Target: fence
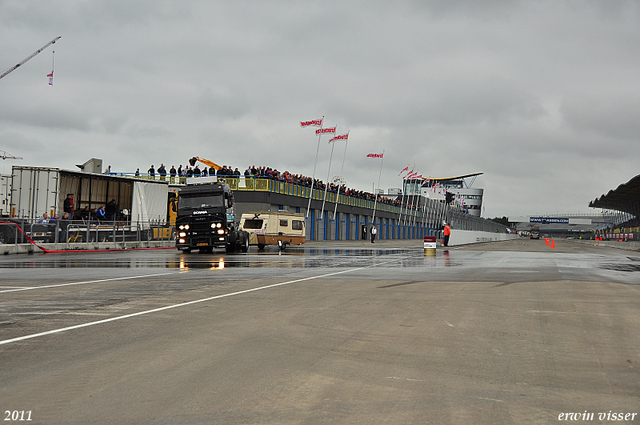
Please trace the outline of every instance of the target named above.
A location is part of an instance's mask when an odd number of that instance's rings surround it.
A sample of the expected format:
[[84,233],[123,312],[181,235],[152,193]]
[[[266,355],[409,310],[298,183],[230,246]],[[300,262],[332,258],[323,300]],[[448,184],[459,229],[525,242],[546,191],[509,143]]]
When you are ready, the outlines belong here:
[[86,220],[60,220],[53,222],[41,223],[27,219],[6,219],[0,222],[0,244],[5,245],[31,244],[32,242],[38,244],[45,243],[70,246],[79,244],[145,242],[157,241],[163,243],[167,243],[175,239],[174,227],[163,221],[133,222]]

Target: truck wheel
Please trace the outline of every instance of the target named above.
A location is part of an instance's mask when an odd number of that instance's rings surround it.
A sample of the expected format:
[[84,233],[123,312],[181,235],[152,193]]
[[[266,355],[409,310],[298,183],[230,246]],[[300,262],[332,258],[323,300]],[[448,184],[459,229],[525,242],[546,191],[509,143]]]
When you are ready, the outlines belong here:
[[187,253],[187,254],[191,252],[191,248],[184,248],[183,247],[182,252]]
[[229,234],[227,243],[226,248],[226,252],[229,253],[233,253],[236,251],[237,237],[236,233],[234,232],[230,232]]
[[262,251],[263,250],[265,249],[265,244],[263,244],[259,243],[258,245],[258,249]]

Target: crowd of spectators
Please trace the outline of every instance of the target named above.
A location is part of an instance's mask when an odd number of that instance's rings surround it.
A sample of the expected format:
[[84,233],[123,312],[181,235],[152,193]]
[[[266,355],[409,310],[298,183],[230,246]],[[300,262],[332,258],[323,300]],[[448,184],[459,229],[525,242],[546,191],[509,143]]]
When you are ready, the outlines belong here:
[[[232,167],[225,165],[219,169],[203,167],[202,169],[197,165],[192,167],[188,165],[184,167],[180,164],[177,170],[173,164],[168,172],[163,163],[156,170],[153,164],[147,171],[148,175],[154,177],[157,175],[163,180],[168,176],[173,178],[178,177],[200,177],[211,176],[234,177],[243,177],[265,178],[299,185],[307,187],[311,187],[313,182],[313,187],[320,190],[326,190],[333,193],[338,193],[353,197],[372,201],[376,200],[375,194],[364,191],[348,188],[343,184],[328,183],[328,188],[326,183],[319,179],[315,179],[301,174],[294,174],[287,171],[281,172],[274,168],[254,165],[247,167],[243,173],[237,168],[233,169]],[[419,206],[406,202],[402,202],[401,197],[390,198],[385,196],[377,195],[377,200],[378,203],[418,210]],[[135,175],[140,175],[139,168]]]

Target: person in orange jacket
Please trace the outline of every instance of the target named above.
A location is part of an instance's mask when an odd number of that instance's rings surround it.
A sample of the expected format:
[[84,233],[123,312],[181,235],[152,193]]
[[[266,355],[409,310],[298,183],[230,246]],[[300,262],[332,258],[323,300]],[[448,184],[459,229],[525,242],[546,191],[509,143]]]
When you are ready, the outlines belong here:
[[451,230],[450,226],[447,222],[444,228],[444,237],[443,244],[446,248],[448,245],[448,243],[450,238]]

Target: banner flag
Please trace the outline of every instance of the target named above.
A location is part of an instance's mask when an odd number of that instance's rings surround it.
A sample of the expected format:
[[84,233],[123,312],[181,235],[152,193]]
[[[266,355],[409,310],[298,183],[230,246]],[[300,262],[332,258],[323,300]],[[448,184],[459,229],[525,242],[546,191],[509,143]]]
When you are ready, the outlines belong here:
[[301,126],[301,127],[314,126],[321,126],[322,124],[323,119],[318,119],[314,120],[304,121],[300,122]]
[[400,176],[403,172],[408,171],[408,166],[405,167],[405,168],[401,170],[401,172],[397,175]]
[[348,138],[348,132],[347,134],[339,135],[334,137],[329,140],[329,143],[338,140],[347,140]]
[[335,134],[337,126],[335,126],[331,128],[323,128],[316,130],[316,134],[326,134],[328,133]]
[[49,85],[53,86],[53,70],[51,73],[46,76],[49,78]]
[[383,154],[373,153],[371,153],[366,156],[369,158],[383,158]]

